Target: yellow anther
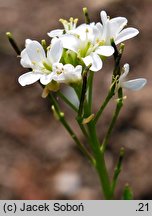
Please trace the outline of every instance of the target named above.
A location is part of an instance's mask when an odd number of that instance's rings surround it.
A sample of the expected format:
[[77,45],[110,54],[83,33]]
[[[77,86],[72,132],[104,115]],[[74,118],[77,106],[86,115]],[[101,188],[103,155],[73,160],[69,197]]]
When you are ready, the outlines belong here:
[[52,47],[50,46],[48,46],[47,49],[47,51]]
[[103,40],[98,42],[99,44],[99,46],[101,46],[105,44],[105,41]]
[[86,33],[90,32],[89,31],[87,27],[86,29]]
[[33,63],[31,64],[36,65],[36,62],[34,61],[31,62]]
[[38,47],[36,50],[37,53],[40,53],[40,49]]
[[78,18],[75,18],[74,21],[75,24],[77,24],[78,20]]
[[72,24],[74,22],[74,18],[72,17],[71,16],[69,20]]

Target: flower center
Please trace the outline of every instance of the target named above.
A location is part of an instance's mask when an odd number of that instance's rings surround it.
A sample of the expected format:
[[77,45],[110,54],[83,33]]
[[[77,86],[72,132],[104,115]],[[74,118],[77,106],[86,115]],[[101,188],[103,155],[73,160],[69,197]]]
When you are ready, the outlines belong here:
[[54,66],[54,72],[58,75],[62,74],[64,71],[63,65],[60,63],[59,64]]

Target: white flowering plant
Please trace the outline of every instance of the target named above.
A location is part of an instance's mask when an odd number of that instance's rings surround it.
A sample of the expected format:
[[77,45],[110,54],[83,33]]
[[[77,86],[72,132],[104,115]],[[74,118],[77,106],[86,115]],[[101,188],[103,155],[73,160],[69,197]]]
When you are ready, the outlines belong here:
[[[59,20],[63,25],[63,29],[52,30],[48,34],[50,41],[49,46],[44,39],[40,42],[28,39],[25,42],[25,48],[21,52],[11,33],[7,32],[7,36],[13,48],[20,57],[20,63],[24,68],[28,68],[28,72],[21,75],[18,80],[21,86],[25,86],[30,85],[38,81],[43,88],[42,97],[50,100],[53,113],[56,118],[65,128],[84,155],[86,156],[99,175],[103,195],[105,199],[115,199],[115,191],[122,165],[124,154],[124,148],[121,148],[118,160],[112,179],[110,179],[105,160],[105,154],[110,137],[123,104],[124,98],[123,89],[140,90],[147,83],[146,79],[140,78],[126,81],[126,77],[129,72],[129,64],[121,65],[121,60],[124,49],[123,42],[138,35],[139,31],[133,27],[126,28],[127,23],[127,19],[124,17],[109,18],[104,10],[100,12],[101,22],[96,23],[90,21],[87,8],[83,8],[85,23],[77,26],[78,19],[70,18],[69,21],[61,19]],[[93,97],[92,93],[94,76],[97,72],[102,74],[104,60],[111,56],[114,56],[114,68],[111,77],[111,83],[106,98],[101,104],[97,112],[93,113]],[[109,102],[116,96],[116,107],[104,138],[100,140],[97,134],[97,124]],[[86,140],[86,144],[82,143],[68,122],[58,102],[58,96],[75,112],[75,119],[79,126]],[[62,84],[68,85],[73,89],[78,101],[78,107],[62,92]],[[124,188],[123,199],[133,199],[132,190],[127,184]]]

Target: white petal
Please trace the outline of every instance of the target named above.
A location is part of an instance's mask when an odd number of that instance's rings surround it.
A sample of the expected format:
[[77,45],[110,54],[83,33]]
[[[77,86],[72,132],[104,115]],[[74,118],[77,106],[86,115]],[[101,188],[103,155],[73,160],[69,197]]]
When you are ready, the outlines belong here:
[[98,33],[100,37],[101,37],[101,36],[103,32],[103,26],[99,21],[96,25],[97,28],[99,33]]
[[57,30],[53,30],[48,33],[48,36],[51,37],[58,37],[62,35],[63,33],[63,29],[55,29]]
[[95,22],[91,22],[89,25],[92,27],[96,26],[95,25]]
[[95,36],[93,33],[94,33],[93,28],[94,30],[95,24],[93,23],[89,24],[83,24],[77,27],[73,32],[74,34],[79,36],[80,40],[85,42],[87,40],[93,41],[93,40]]
[[26,39],[25,42],[25,46],[26,46],[32,42],[32,40],[30,39]]
[[103,25],[99,22],[95,24],[97,25],[96,26],[101,33],[103,29]]
[[59,83],[67,83],[68,82],[65,76],[65,74],[61,73],[63,74],[58,75],[54,75],[54,80]]
[[80,75],[82,74],[82,66],[81,65],[77,65],[75,69],[75,73],[76,73]]
[[84,23],[84,24],[79,25],[77,28],[72,31],[72,33],[74,33],[80,36],[82,35],[80,34],[85,34],[86,36],[86,29],[90,28],[90,25]]
[[114,48],[111,46],[101,46],[99,47],[94,51],[98,54],[104,56],[111,56],[114,52]]
[[124,17],[115,17],[117,18],[110,19],[110,29],[111,35],[114,39],[118,33],[124,28],[127,23],[127,19]]
[[59,39],[60,38],[54,37],[53,37],[51,41],[51,46],[53,46]]
[[62,55],[63,49],[62,42],[59,40],[58,40],[54,42],[51,48],[47,53],[47,57],[51,64],[55,63],[60,61]]
[[142,89],[145,85],[147,82],[147,80],[143,78],[139,78],[137,79],[131,80],[124,82],[121,83],[121,87],[136,91]]
[[31,68],[32,66],[31,62],[27,54],[26,49],[26,47],[21,53],[21,58],[20,62],[23,67],[27,68]]
[[91,65],[90,70],[95,72],[100,70],[101,69],[103,64],[99,56],[95,53],[91,53],[90,55],[84,58],[82,58],[86,66],[89,66],[89,64],[92,64],[92,67]]
[[78,65],[75,69],[72,65],[68,64],[64,66],[64,72],[58,76],[58,80],[57,81],[61,83],[73,83],[77,82],[82,79],[81,72],[82,74],[82,66]]
[[102,34],[100,39],[104,41],[105,41],[106,46],[107,45],[110,45],[110,39],[113,38],[113,35],[111,35],[110,22],[110,21],[108,18],[106,22],[103,26],[103,29]]
[[105,11],[101,11],[100,14],[103,25],[106,24],[108,18],[107,17],[107,13]]
[[116,45],[126,40],[136,36],[139,32],[137,29],[133,28],[127,28],[125,29],[120,32],[115,40]]
[[82,79],[82,66],[81,65],[77,65],[75,69],[73,71],[73,75],[72,73],[71,80],[72,82],[76,82]]
[[123,67],[124,73],[123,71],[123,75],[122,73],[121,76],[119,78],[119,82],[122,82],[128,74],[129,72],[129,64],[127,62]]
[[59,72],[60,70],[60,73],[63,69],[63,64],[61,63],[53,63],[52,66],[52,71],[56,73],[58,71]]
[[74,66],[70,64],[66,64],[65,66],[64,64],[64,70],[70,72],[74,70]]
[[40,79],[40,82],[44,85],[46,85],[52,81],[53,77],[53,73],[52,73],[48,75],[45,75],[43,74]]
[[39,80],[42,75],[42,74],[34,72],[28,72],[22,75],[18,78],[18,82],[19,82],[21,86],[24,86],[32,84]]
[[60,39],[62,41],[64,49],[65,48],[71,50],[77,53],[78,50],[81,43],[80,39],[79,39],[76,37],[72,35],[66,35],[68,34],[61,36]]
[[35,41],[31,41],[33,42],[28,43],[26,49],[27,54],[31,62],[38,63],[39,63],[46,59],[45,52],[42,46],[39,42]]

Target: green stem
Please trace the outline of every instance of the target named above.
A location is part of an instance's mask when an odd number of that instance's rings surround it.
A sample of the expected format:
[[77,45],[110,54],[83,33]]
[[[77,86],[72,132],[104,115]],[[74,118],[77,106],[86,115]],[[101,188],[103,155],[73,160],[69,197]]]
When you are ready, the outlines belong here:
[[82,123],[81,118],[80,121],[77,117],[76,119],[81,130],[84,135],[88,140],[89,138],[88,134],[86,130],[86,129]]
[[83,76],[82,91],[81,92],[80,103],[79,107],[78,114],[77,118],[80,119],[82,118],[84,105],[85,99],[87,88],[87,76],[90,66],[91,65],[87,66],[84,70],[83,73],[82,77]]
[[[67,105],[69,105],[77,114],[78,110],[64,95],[64,94],[61,93],[63,92],[58,91],[57,94]],[[84,136],[88,138],[88,136],[87,132],[85,128],[82,124],[82,122],[79,122],[77,118],[77,121],[81,130],[84,135]]]
[[56,100],[50,92],[49,96],[48,96],[52,103],[54,107],[58,118],[61,123],[65,128],[75,142],[83,154],[86,155],[86,156],[90,161],[93,165],[94,164],[94,160],[92,156],[87,150],[81,143],[76,135],[69,125],[65,119],[64,115],[60,110],[60,109]]
[[69,108],[70,106],[77,114],[78,110],[67,98],[62,92],[58,91],[57,94],[68,106],[69,104]]
[[120,71],[121,73],[120,68],[120,63],[124,49],[124,44],[122,44],[120,45],[120,49],[118,50],[116,45],[113,39],[111,41],[111,45],[112,45],[115,51],[113,55],[114,56],[115,66],[113,71],[112,84],[116,76],[120,76]]
[[13,37],[12,33],[11,32],[7,32],[6,35],[7,36],[10,43],[13,48],[17,54],[18,55],[20,55],[21,52],[16,42]]
[[98,173],[100,180],[100,181],[102,188],[105,199],[111,199],[111,186],[107,170],[104,158],[104,154],[100,151],[100,143],[97,137],[95,123],[92,121],[88,123],[88,127],[90,136],[90,139],[91,143],[90,144],[94,155],[95,161],[95,167]]
[[89,116],[92,112],[92,98],[93,84],[94,72],[90,71],[90,75],[88,79],[88,114]]
[[113,72],[112,81],[112,85],[110,90],[106,98],[100,108],[95,117],[94,121],[96,124],[98,120],[102,114],[105,108],[109,102],[111,98],[115,95],[116,81],[116,77],[119,76],[120,76],[120,62],[124,48],[124,46],[122,43],[119,51],[118,50],[113,39],[111,41],[111,45],[112,45],[115,51],[113,55],[114,57],[115,64]]
[[111,98],[115,95],[115,84],[114,82],[109,92],[108,93],[108,94],[101,106],[94,119],[94,123],[96,124],[97,123],[105,108],[109,102]]
[[[78,109],[61,93],[63,92],[58,91],[57,94],[61,99],[63,99],[64,102],[68,105],[77,113],[78,113]],[[85,137],[88,139],[88,135],[86,130],[83,124],[82,125],[82,121],[79,121],[76,117],[76,119],[81,130]]]
[[101,147],[101,151],[104,152],[106,148],[108,143],[113,129],[119,114],[121,109],[123,105],[123,101],[122,88],[119,88],[118,92],[118,96],[116,108],[114,113],[109,127],[104,139]]
[[120,173],[122,169],[122,164],[124,156],[125,151],[124,153],[124,148],[122,148],[121,147],[120,152],[117,164],[115,169],[114,172],[112,183],[112,190],[111,188],[112,192],[112,196],[114,193],[115,189],[118,179]]

